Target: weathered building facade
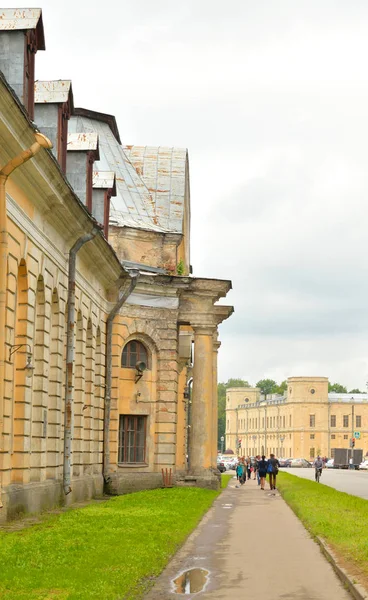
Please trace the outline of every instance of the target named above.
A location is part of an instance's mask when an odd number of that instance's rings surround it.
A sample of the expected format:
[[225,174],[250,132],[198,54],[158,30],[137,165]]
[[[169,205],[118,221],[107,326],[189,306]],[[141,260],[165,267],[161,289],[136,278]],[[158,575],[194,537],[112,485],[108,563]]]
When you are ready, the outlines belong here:
[[355,438],[355,447],[362,449],[364,456],[368,450],[368,394],[346,394],[328,393],[328,377],[290,377],[287,381],[287,390],[284,396],[272,395],[264,399],[257,388],[231,388],[227,389],[226,408],[226,446],[246,456],[273,452],[276,456],[312,459],[319,455],[333,457],[333,448],[349,448],[351,439]]
[[[162,469],[170,469],[177,485],[218,486],[216,467],[218,325],[232,313],[232,308],[216,304],[231,288],[231,282],[190,276],[190,205],[188,155],[183,149],[123,146],[114,116],[75,107],[71,82],[64,80],[34,82],[35,51],[45,48],[41,10],[37,9],[0,10],[0,162],[0,222],[1,242],[0,285],[0,496],[0,521],[28,511],[34,512],[62,503],[89,498],[106,491],[118,493],[162,485]],[[32,118],[46,138],[39,137]]]

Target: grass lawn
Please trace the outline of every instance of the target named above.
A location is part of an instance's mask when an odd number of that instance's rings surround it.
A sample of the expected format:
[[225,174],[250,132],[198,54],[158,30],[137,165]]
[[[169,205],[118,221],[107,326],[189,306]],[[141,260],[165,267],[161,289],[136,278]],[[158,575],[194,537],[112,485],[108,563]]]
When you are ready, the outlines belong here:
[[360,577],[362,585],[367,585],[368,581],[368,501],[333,489],[333,488],[291,475],[282,472],[278,475],[277,486],[286,501],[311,533],[324,539],[349,570],[349,566],[353,567],[352,573]]
[[38,600],[55,598],[59,600],[92,600],[129,600],[141,598],[150,584],[150,579],[158,575],[179,546],[193,529],[218,495],[216,491],[193,488],[175,488],[145,491],[113,498],[107,501],[59,514],[46,517],[38,524],[23,530],[12,532],[0,531],[0,599],[5,600]]
[[223,489],[227,487],[230,480],[232,479],[233,475],[229,474],[227,474],[223,473],[221,476],[221,488]]

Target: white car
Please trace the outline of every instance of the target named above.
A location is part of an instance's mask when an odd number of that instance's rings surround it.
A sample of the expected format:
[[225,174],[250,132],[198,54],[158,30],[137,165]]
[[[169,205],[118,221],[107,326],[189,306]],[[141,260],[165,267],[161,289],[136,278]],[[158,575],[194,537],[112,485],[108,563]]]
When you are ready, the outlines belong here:
[[325,467],[328,468],[334,468],[334,459],[329,459],[326,463]]
[[361,462],[359,466],[359,470],[368,470],[368,460],[365,460]]

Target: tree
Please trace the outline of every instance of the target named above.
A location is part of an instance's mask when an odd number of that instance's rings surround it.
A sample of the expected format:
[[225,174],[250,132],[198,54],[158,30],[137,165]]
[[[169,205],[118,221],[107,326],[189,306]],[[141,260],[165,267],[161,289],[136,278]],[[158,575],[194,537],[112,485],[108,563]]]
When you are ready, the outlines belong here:
[[273,393],[277,393],[277,388],[278,388],[277,384],[274,380],[270,379],[264,379],[257,382],[256,387],[260,389],[261,392],[265,397],[266,400],[268,395]]
[[225,383],[219,383],[218,386],[218,442],[220,441],[221,437],[225,435],[226,425],[226,392],[228,388],[235,387],[249,387],[248,381],[236,378],[231,378]]
[[282,383],[278,385],[277,384],[275,393],[282,395],[284,395],[287,389],[287,381],[285,380],[281,382]]
[[328,392],[343,393],[347,393],[347,388],[344,386],[338,383],[334,383],[334,384],[329,383],[328,386]]
[[350,389],[349,393],[353,394],[364,393],[362,392],[357,388],[355,388],[351,390]]

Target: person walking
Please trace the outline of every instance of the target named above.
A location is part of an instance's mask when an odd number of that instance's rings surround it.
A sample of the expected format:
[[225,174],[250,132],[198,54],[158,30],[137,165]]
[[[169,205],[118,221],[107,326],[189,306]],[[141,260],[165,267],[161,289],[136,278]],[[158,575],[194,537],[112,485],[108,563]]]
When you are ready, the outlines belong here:
[[258,461],[258,474],[259,474],[261,490],[265,490],[265,485],[267,470],[268,463],[265,459],[265,455],[262,455],[261,460]]
[[268,461],[267,468],[267,472],[269,475],[269,481],[271,491],[276,489],[276,478],[278,473],[279,465],[280,467],[279,462],[275,455],[271,453],[269,458]]
[[251,460],[249,456],[247,459],[246,467],[247,471],[247,476],[248,480],[251,479]]
[[253,467],[254,476],[254,480],[258,479],[258,483],[259,485],[258,468],[258,462],[259,458],[257,455],[254,460]]
[[238,481],[240,481],[240,479],[243,473],[243,466],[241,462],[238,462],[237,466],[236,467],[236,476]]
[[323,462],[319,455],[318,455],[316,460],[314,461],[315,473],[315,481],[319,481],[319,479],[322,473],[323,466]]

